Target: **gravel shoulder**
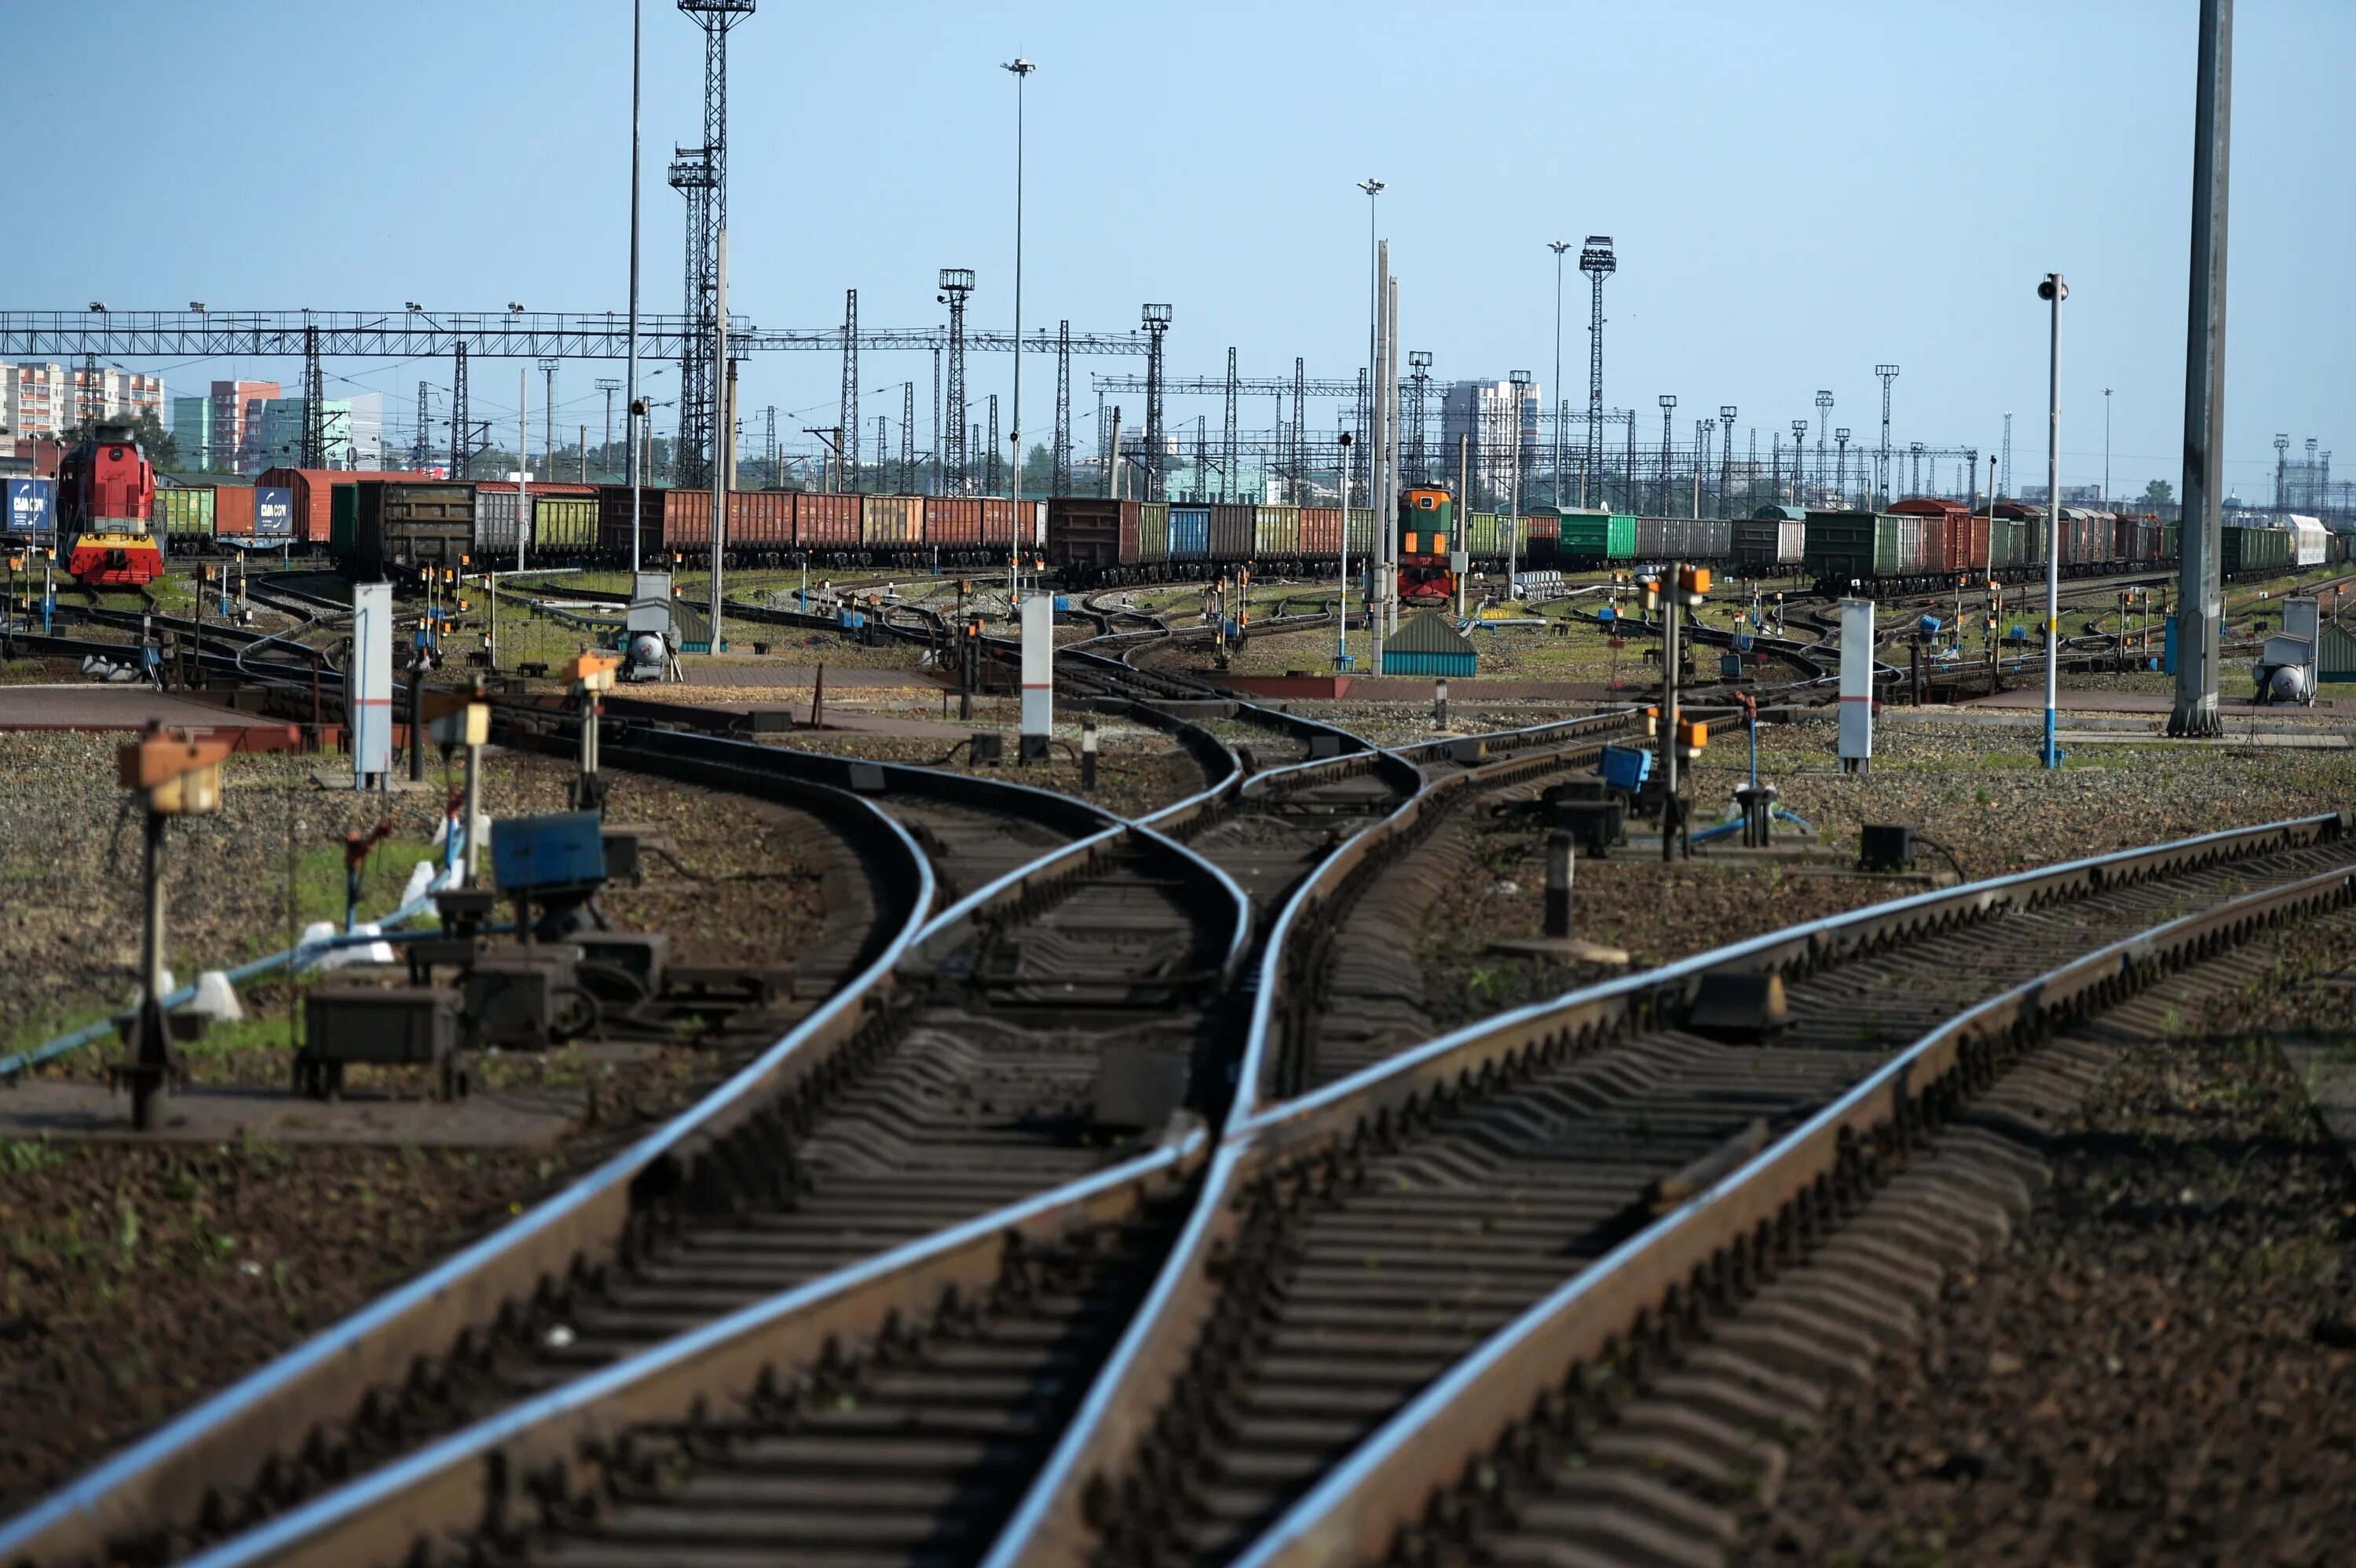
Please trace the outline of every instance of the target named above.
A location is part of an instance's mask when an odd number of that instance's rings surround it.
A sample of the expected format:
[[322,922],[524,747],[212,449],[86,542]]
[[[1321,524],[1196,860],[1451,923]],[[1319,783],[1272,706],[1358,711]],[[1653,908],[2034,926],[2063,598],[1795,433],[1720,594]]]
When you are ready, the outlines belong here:
[[2218,996],[2160,1040],[2127,1044],[2108,1077],[2048,1151],[2054,1180],[2012,1243],[1976,1274],[1951,1279],[1920,1346],[1837,1398],[1800,1445],[1773,1509],[1756,1510],[1736,1561],[1830,1563],[1878,1568],[2014,1563],[2344,1563],[2356,1523],[2356,1187],[2345,1149],[2322,1129],[2277,1044],[2291,1039],[2356,1055],[2345,1005],[2356,918],[2344,914],[2286,935],[2269,973],[2247,990]]

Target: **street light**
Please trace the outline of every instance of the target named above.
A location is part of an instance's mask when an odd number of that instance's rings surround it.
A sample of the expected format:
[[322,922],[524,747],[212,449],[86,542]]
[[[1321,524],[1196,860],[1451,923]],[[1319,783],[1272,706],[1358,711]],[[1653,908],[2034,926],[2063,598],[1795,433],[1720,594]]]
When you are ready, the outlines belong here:
[[2045,646],[2046,655],[2044,766],[2058,770],[2062,761],[2056,741],[2056,716],[2058,688],[2058,604],[2060,507],[2058,475],[2059,455],[2059,337],[2062,303],[2068,297],[2068,288],[2060,272],[2049,273],[2038,285],[2038,298],[2050,303],[2048,545]]
[[2111,415],[2113,389],[2106,386],[2104,389],[2104,477],[2099,507],[2107,508],[2109,505],[2111,440]]
[[189,309],[193,312],[198,314],[204,314],[208,311],[205,302],[192,300],[189,304]]
[[1513,469],[1509,490],[1509,512],[1503,521],[1508,545],[1508,570],[1506,581],[1506,598],[1509,607],[1514,597],[1519,527],[1519,487],[1523,452],[1524,412],[1527,392],[1532,381],[1531,373],[1524,368],[1510,371],[1509,383],[1514,388],[1513,432]]
[[1561,395],[1562,380],[1561,359],[1562,310],[1565,255],[1572,247],[1568,241],[1548,241],[1548,248],[1556,254],[1558,261],[1558,280],[1555,329],[1555,370],[1554,384],[1557,388],[1558,413],[1552,453],[1554,468],[1554,502],[1558,514],[1562,510],[1563,421],[1561,411],[1564,401]]
[[[1376,199],[1387,183],[1371,176],[1357,185],[1369,197],[1369,343],[1366,365],[1368,402],[1366,411],[1370,442],[1367,455],[1370,465],[1367,498],[1370,507],[1375,507],[1373,463],[1375,454],[1371,440],[1373,433],[1373,400],[1376,393],[1377,337],[1379,333],[1381,280],[1377,256]],[[1378,541],[1383,519],[1376,517]],[[1345,485],[1344,506],[1346,513],[1347,504]]]
[[1725,426],[1721,452],[1721,471],[1719,499],[1719,509],[1723,516],[1727,509],[1727,494],[1730,487],[1732,443],[1732,427],[1738,412],[1737,405],[1720,405],[1718,415]]
[[1017,85],[1017,151],[1014,219],[1015,235],[1013,366],[1011,442],[1013,454],[1012,497],[1014,503],[1010,539],[1010,601],[1019,601],[1021,571],[1020,557],[1022,541],[1021,511],[1022,490],[1021,389],[1021,320],[1023,273],[1023,88],[1028,76],[1037,69],[1034,63],[1019,57],[1001,67],[1014,76]]

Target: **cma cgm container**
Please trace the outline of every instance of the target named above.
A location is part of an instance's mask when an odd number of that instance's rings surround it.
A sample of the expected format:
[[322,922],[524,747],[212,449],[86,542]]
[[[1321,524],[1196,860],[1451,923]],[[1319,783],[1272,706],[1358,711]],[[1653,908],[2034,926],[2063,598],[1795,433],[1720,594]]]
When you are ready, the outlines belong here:
[[1223,561],[1242,561],[1253,557],[1255,508],[1246,505],[1214,505],[1209,508],[1210,521],[1209,555],[1214,560]]
[[1636,550],[1638,526],[1634,516],[1594,511],[1566,511],[1559,516],[1558,526],[1558,557],[1567,560],[1633,560]]
[[254,480],[257,485],[285,487],[292,492],[293,540],[297,543],[327,544],[330,539],[332,488],[365,481],[399,483],[418,481],[417,474],[397,471],[345,471],[278,467],[266,470]]
[[1755,517],[1735,520],[1731,525],[1732,555],[1745,569],[1755,571],[1772,571],[1796,568],[1803,560],[1805,523],[1783,518]]
[[166,487],[159,485],[155,492],[153,512],[154,527],[169,539],[211,539],[215,533],[215,489],[211,486],[181,486]]
[[1169,509],[1170,553],[1172,560],[1203,560],[1208,559],[1210,551],[1210,511],[1206,507],[1172,505]]
[[1290,558],[1300,554],[1301,507],[1288,505],[1261,505],[1254,507],[1254,554],[1265,559]]
[[[1106,497],[1062,496],[1053,498],[1048,505],[1046,556],[1052,566],[1100,573],[1134,561],[1141,504],[1136,501]],[[1131,551],[1129,563],[1121,558],[1125,540]]]
[[1167,562],[1171,559],[1172,546],[1170,520],[1171,507],[1165,502],[1141,502],[1140,507],[1138,556],[1141,562],[1153,564]]
[[1303,507],[1301,512],[1300,545],[1301,555],[1311,558],[1331,558],[1338,556],[1341,549],[1344,524],[1344,511],[1338,507]]
[[862,546],[871,551],[917,549],[923,542],[925,497],[870,495],[862,497]]
[[807,491],[790,494],[796,548],[809,551],[835,551],[857,549],[861,539],[862,506],[860,496]]
[[357,581],[380,581],[392,571],[461,567],[473,549],[475,494],[470,486],[461,483],[367,480],[356,483],[353,568]]

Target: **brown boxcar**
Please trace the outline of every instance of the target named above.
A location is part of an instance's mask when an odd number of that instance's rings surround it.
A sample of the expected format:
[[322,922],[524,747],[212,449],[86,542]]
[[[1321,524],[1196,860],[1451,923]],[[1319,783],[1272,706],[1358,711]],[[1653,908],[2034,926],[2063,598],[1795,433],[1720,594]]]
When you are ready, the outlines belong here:
[[1058,496],[1048,503],[1046,556],[1051,566],[1101,572],[1138,562],[1141,503],[1105,497]]
[[357,482],[354,566],[359,581],[377,581],[392,569],[458,568],[466,562],[473,548],[475,497],[472,488],[463,483],[363,480]]
[[422,481],[419,474],[399,471],[348,471],[276,467],[265,471],[254,480],[257,485],[284,487],[292,492],[293,540],[326,545],[330,540],[332,494],[334,486],[366,482],[413,483]]
[[[648,486],[640,490],[639,560],[650,563],[659,555],[677,554],[693,558],[708,553],[711,497],[709,491]],[[631,540],[631,489],[626,485],[611,485],[599,488],[599,548],[601,552],[626,560]]]
[[1253,556],[1255,540],[1255,507],[1239,505],[1215,505],[1209,507],[1209,555],[1212,560],[1233,562],[1249,560]]
[[1344,514],[1342,508],[1303,507],[1301,514],[1300,536],[1301,554],[1308,557],[1338,557],[1341,547]]
[[802,492],[792,495],[796,547],[807,550],[856,549],[861,540],[861,497],[856,495],[813,492]]
[[[985,501],[978,497],[928,497],[924,515],[924,543],[943,548],[977,546],[983,542]],[[1001,514],[995,536],[1001,541],[1006,539],[1012,514]],[[1001,501],[989,504],[1003,508],[1009,504]]]
[[728,549],[781,551],[794,548],[795,538],[794,496],[788,491],[730,491],[724,544]]

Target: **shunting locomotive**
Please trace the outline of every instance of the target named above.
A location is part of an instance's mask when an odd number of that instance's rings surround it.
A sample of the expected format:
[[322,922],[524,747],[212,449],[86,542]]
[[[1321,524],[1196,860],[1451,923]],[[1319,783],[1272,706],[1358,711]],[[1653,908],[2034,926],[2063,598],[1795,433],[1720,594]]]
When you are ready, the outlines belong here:
[[1450,549],[1454,532],[1454,501],[1449,490],[1434,486],[1411,486],[1403,491],[1399,503],[1398,596],[1402,603],[1447,604],[1453,602],[1457,589],[1457,573],[1451,564]]
[[88,587],[135,587],[153,582],[164,574],[163,558],[151,525],[155,488],[154,468],[127,425],[99,425],[60,459],[57,478],[57,526],[59,538],[72,537],[68,571],[80,582]]

